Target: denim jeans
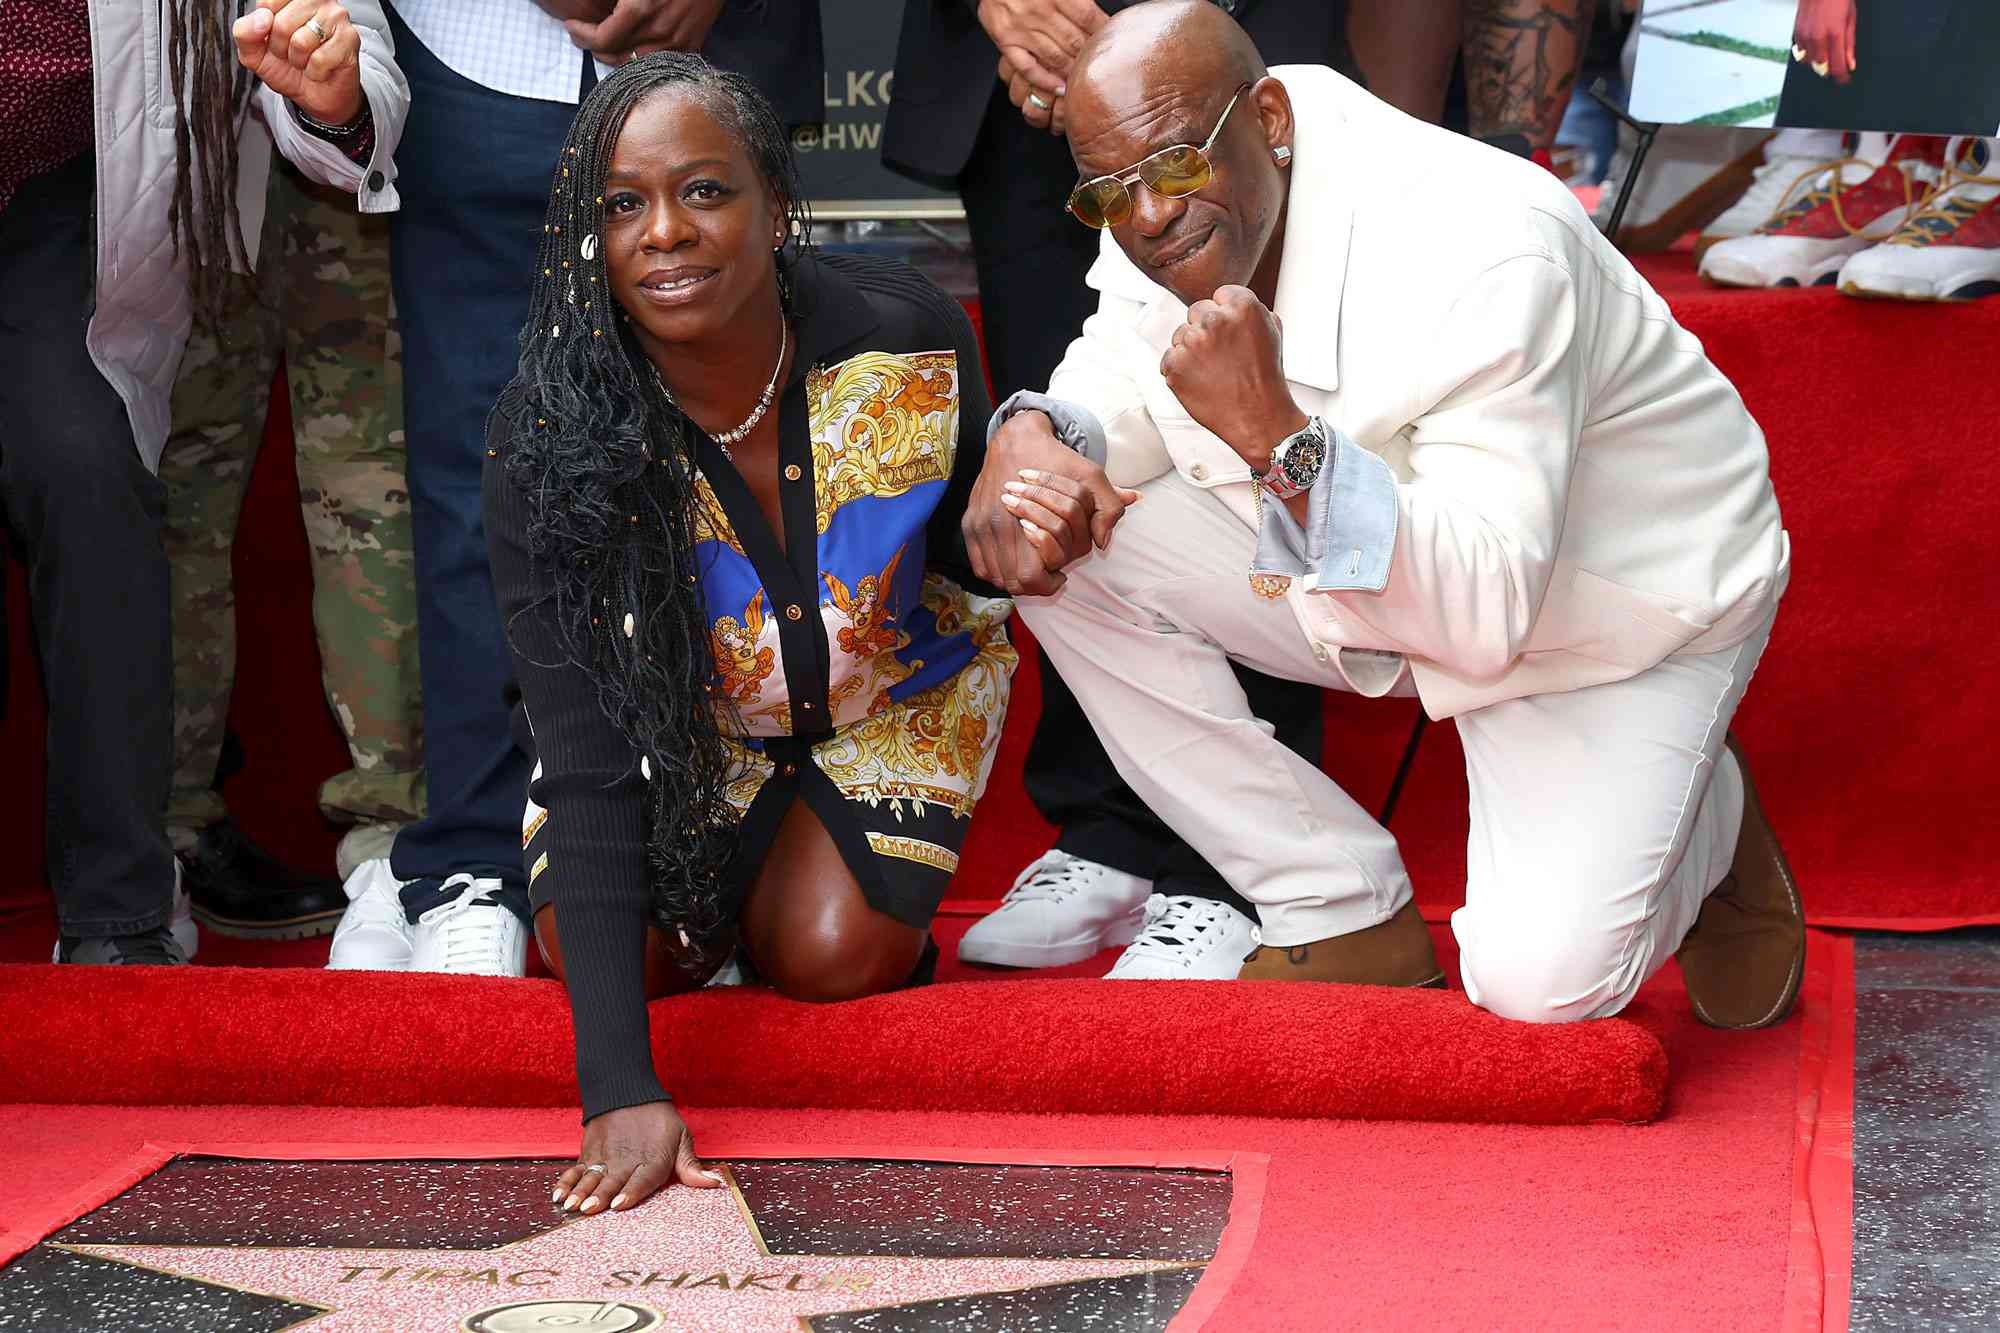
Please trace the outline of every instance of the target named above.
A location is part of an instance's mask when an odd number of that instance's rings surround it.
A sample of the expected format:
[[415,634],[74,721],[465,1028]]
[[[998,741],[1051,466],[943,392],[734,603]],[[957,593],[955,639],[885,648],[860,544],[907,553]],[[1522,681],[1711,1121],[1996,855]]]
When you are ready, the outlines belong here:
[[524,888],[519,826],[530,766],[510,737],[505,691],[511,671],[488,563],[480,511],[486,417],[516,368],[518,334],[526,316],[550,177],[576,107],[496,93],[459,76],[435,58],[391,11],[398,61],[411,82],[411,110],[397,154],[402,207],[392,218],[392,277],[403,340],[408,481],[411,494],[429,805],[427,818],[398,832],[392,856],[392,873],[407,881],[468,872]]

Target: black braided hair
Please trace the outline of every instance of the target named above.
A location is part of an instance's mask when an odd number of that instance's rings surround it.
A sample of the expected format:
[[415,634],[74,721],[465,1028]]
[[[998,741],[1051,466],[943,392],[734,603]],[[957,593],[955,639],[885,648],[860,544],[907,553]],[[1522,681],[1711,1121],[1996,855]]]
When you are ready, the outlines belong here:
[[809,250],[810,222],[788,137],[776,112],[750,82],[686,52],[660,52],[631,61],[599,84],[579,108],[557,162],[517,372],[495,409],[508,480],[527,500],[529,557],[548,574],[561,649],[593,681],[601,706],[646,762],[651,915],[670,936],[706,939],[723,921],[723,876],[735,843],[735,816],[724,795],[732,761],[709,687],[715,671],[695,549],[697,501],[693,429],[667,397],[611,294],[602,246],[603,194],[612,151],[634,107],[669,90],[694,98],[735,136],[790,218],[790,237],[776,258],[781,298],[793,318],[790,273]]
[[236,197],[239,171],[239,131],[253,80],[236,56],[231,27],[237,5],[208,0],[170,0],[168,62],[175,100],[176,176],[169,209],[170,233],[176,254],[186,258],[194,310],[213,329],[220,331],[229,300],[232,267],[249,268]]

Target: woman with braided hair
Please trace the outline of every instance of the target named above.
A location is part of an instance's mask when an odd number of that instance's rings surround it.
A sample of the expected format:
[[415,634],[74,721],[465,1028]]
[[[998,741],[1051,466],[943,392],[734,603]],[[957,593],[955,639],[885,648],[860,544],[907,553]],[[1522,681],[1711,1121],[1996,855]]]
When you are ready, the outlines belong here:
[[814,251],[790,145],[776,113],[749,83],[690,54],[662,51],[622,66],[583,102],[557,163],[518,370],[491,417],[483,506],[493,572],[522,701],[515,729],[536,757],[524,843],[538,942],[570,990],[585,1122],[582,1151],[555,1196],[585,1213],[633,1206],[667,1183],[712,1184],[651,1064],[647,995],[699,987],[728,964],[792,997],[834,1002],[927,981],[937,952],[927,934],[997,747],[1015,657],[1002,626],[1010,604],[978,595],[958,529],[967,488],[979,469],[990,402],[965,312],[901,263]]

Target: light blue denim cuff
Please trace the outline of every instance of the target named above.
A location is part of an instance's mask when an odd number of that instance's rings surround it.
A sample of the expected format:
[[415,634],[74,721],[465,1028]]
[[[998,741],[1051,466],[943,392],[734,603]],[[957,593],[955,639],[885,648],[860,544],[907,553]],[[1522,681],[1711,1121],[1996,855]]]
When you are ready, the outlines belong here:
[[1002,423],[1020,412],[1037,411],[1048,417],[1059,440],[1074,452],[1102,469],[1109,458],[1105,431],[1099,419],[1086,408],[1074,403],[1023,389],[1011,395],[998,406],[989,421],[986,437],[989,446]]
[[1252,573],[1306,578],[1309,592],[1382,591],[1387,585],[1398,526],[1396,478],[1386,462],[1335,431],[1332,435],[1328,460],[1309,494],[1308,523],[1302,528],[1284,504],[1266,498]]

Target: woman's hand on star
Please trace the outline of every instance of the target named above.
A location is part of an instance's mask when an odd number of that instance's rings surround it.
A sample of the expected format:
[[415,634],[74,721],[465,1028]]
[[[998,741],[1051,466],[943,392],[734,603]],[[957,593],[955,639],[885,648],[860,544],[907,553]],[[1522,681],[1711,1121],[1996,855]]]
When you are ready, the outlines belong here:
[[661,1101],[623,1107],[597,1115],[586,1122],[579,1159],[561,1174],[553,1196],[564,1210],[590,1214],[631,1209],[674,1182],[695,1188],[717,1188],[725,1182],[696,1157],[690,1131],[671,1102]]

